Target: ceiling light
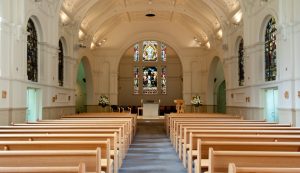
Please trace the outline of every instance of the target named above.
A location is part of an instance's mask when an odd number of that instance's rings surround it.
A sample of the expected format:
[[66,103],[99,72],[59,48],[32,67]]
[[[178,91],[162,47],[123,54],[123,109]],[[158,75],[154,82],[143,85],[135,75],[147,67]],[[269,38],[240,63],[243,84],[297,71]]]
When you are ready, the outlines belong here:
[[211,45],[210,46],[210,42],[207,42],[205,45],[207,49],[210,49]]
[[63,24],[66,24],[70,19],[65,12],[61,11],[60,13],[60,17]]
[[233,15],[232,19],[235,24],[238,24],[242,19],[242,11],[240,10],[238,11]]
[[94,49],[95,47],[95,43],[93,41],[90,46],[91,49]]
[[79,39],[82,40],[83,39],[85,35],[83,31],[80,29],[78,33]]
[[218,33],[217,31],[217,38],[220,39],[222,38],[223,32],[222,34],[222,29],[219,29]]
[[155,17],[156,16],[151,10],[144,16],[149,17]]

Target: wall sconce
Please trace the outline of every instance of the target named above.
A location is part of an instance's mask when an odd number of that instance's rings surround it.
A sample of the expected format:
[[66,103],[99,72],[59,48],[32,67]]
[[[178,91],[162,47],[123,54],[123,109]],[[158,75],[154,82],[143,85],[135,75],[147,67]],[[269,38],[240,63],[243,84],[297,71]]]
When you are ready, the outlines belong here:
[[246,102],[250,102],[250,97],[246,97]]
[[300,99],[300,91],[298,91],[298,96]]
[[232,92],[231,97],[232,98],[234,98],[234,94]]
[[52,102],[55,102],[57,99],[57,95],[56,94],[53,98],[52,96]]
[[3,89],[2,94],[2,99],[6,99],[7,95],[7,91],[4,91]]
[[72,100],[71,99],[71,96],[68,96],[68,101]]
[[289,92],[287,91],[285,91],[284,94],[285,99],[289,99]]

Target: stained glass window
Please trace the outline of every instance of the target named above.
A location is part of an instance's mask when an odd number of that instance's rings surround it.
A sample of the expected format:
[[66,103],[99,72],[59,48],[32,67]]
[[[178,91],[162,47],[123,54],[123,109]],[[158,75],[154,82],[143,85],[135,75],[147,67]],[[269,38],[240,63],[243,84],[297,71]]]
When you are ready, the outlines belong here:
[[144,41],[143,44],[143,61],[157,61],[158,53],[158,43],[155,41]]
[[265,39],[265,80],[268,81],[272,81],[276,80],[277,71],[276,58],[276,31],[277,31],[276,27],[276,23],[275,18],[272,17],[267,24],[266,28]]
[[242,38],[239,44],[238,57],[239,71],[238,75],[239,73],[239,86],[243,86],[244,84],[244,43]]
[[[167,55],[166,56],[167,45],[161,42],[155,41],[143,41],[133,45],[134,54],[133,55],[133,74],[134,72],[133,79],[133,94],[167,94],[167,89],[166,84],[167,80],[166,73],[167,65],[165,64]],[[142,60],[139,59],[141,54]],[[142,91],[138,91],[141,87]]]
[[157,67],[152,66],[154,67],[143,67],[143,93],[146,94],[157,94]]
[[166,55],[167,57],[166,50],[167,48],[165,44],[163,43],[161,43],[161,58],[164,63],[166,60]]
[[134,45],[134,61],[137,62],[139,61],[139,44],[138,43]]
[[161,92],[162,94],[166,94],[166,87],[167,89],[166,80],[166,67],[164,67],[166,66],[162,67],[161,76]]
[[27,72],[28,80],[35,82],[39,81],[38,80],[38,41],[37,32],[33,21],[31,20],[33,19],[29,19],[27,25],[27,33],[28,31],[27,40]]
[[134,94],[139,94],[139,67],[134,67]]
[[59,40],[59,47],[58,62],[58,76],[59,86],[63,86],[64,76],[64,57],[63,46],[61,40]]

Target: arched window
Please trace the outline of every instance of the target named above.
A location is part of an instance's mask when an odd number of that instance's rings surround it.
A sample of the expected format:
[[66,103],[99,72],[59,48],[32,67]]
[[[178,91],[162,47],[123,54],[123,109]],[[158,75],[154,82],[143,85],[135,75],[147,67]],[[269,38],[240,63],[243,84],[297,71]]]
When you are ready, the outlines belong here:
[[63,41],[59,40],[59,46],[58,61],[58,76],[59,86],[63,86],[64,76],[64,55],[62,42]]
[[265,36],[265,80],[268,81],[272,81],[276,80],[277,71],[276,58],[276,31],[277,31],[276,27],[276,23],[275,18],[272,17],[268,22],[266,27]]
[[243,39],[241,39],[239,44],[238,53],[238,65],[239,69],[238,73],[239,77],[239,86],[244,86],[244,78],[245,80],[244,75],[244,43]]
[[[133,81],[134,85],[134,94],[139,94],[140,90],[139,81],[142,80],[142,94],[159,94],[157,93],[166,94],[167,92],[167,69],[166,65],[167,55],[167,47],[164,43],[156,41],[142,41],[144,42],[137,43],[133,46],[134,56],[133,54],[134,68],[134,77]],[[141,59],[140,57],[141,54]]]
[[38,80],[38,38],[36,29],[33,21],[30,18],[27,24],[27,33],[28,31],[27,40],[27,72],[28,80],[35,82],[39,81]]

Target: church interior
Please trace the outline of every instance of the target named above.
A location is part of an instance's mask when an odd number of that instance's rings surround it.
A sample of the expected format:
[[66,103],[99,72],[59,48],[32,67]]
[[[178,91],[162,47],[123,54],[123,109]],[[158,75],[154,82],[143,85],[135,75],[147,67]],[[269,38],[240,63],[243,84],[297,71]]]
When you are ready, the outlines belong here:
[[203,173],[225,172],[232,173],[300,173],[300,67],[300,19],[300,0],[0,0],[0,173],[82,173],[86,172],[101,173],[138,173],[142,172]]

